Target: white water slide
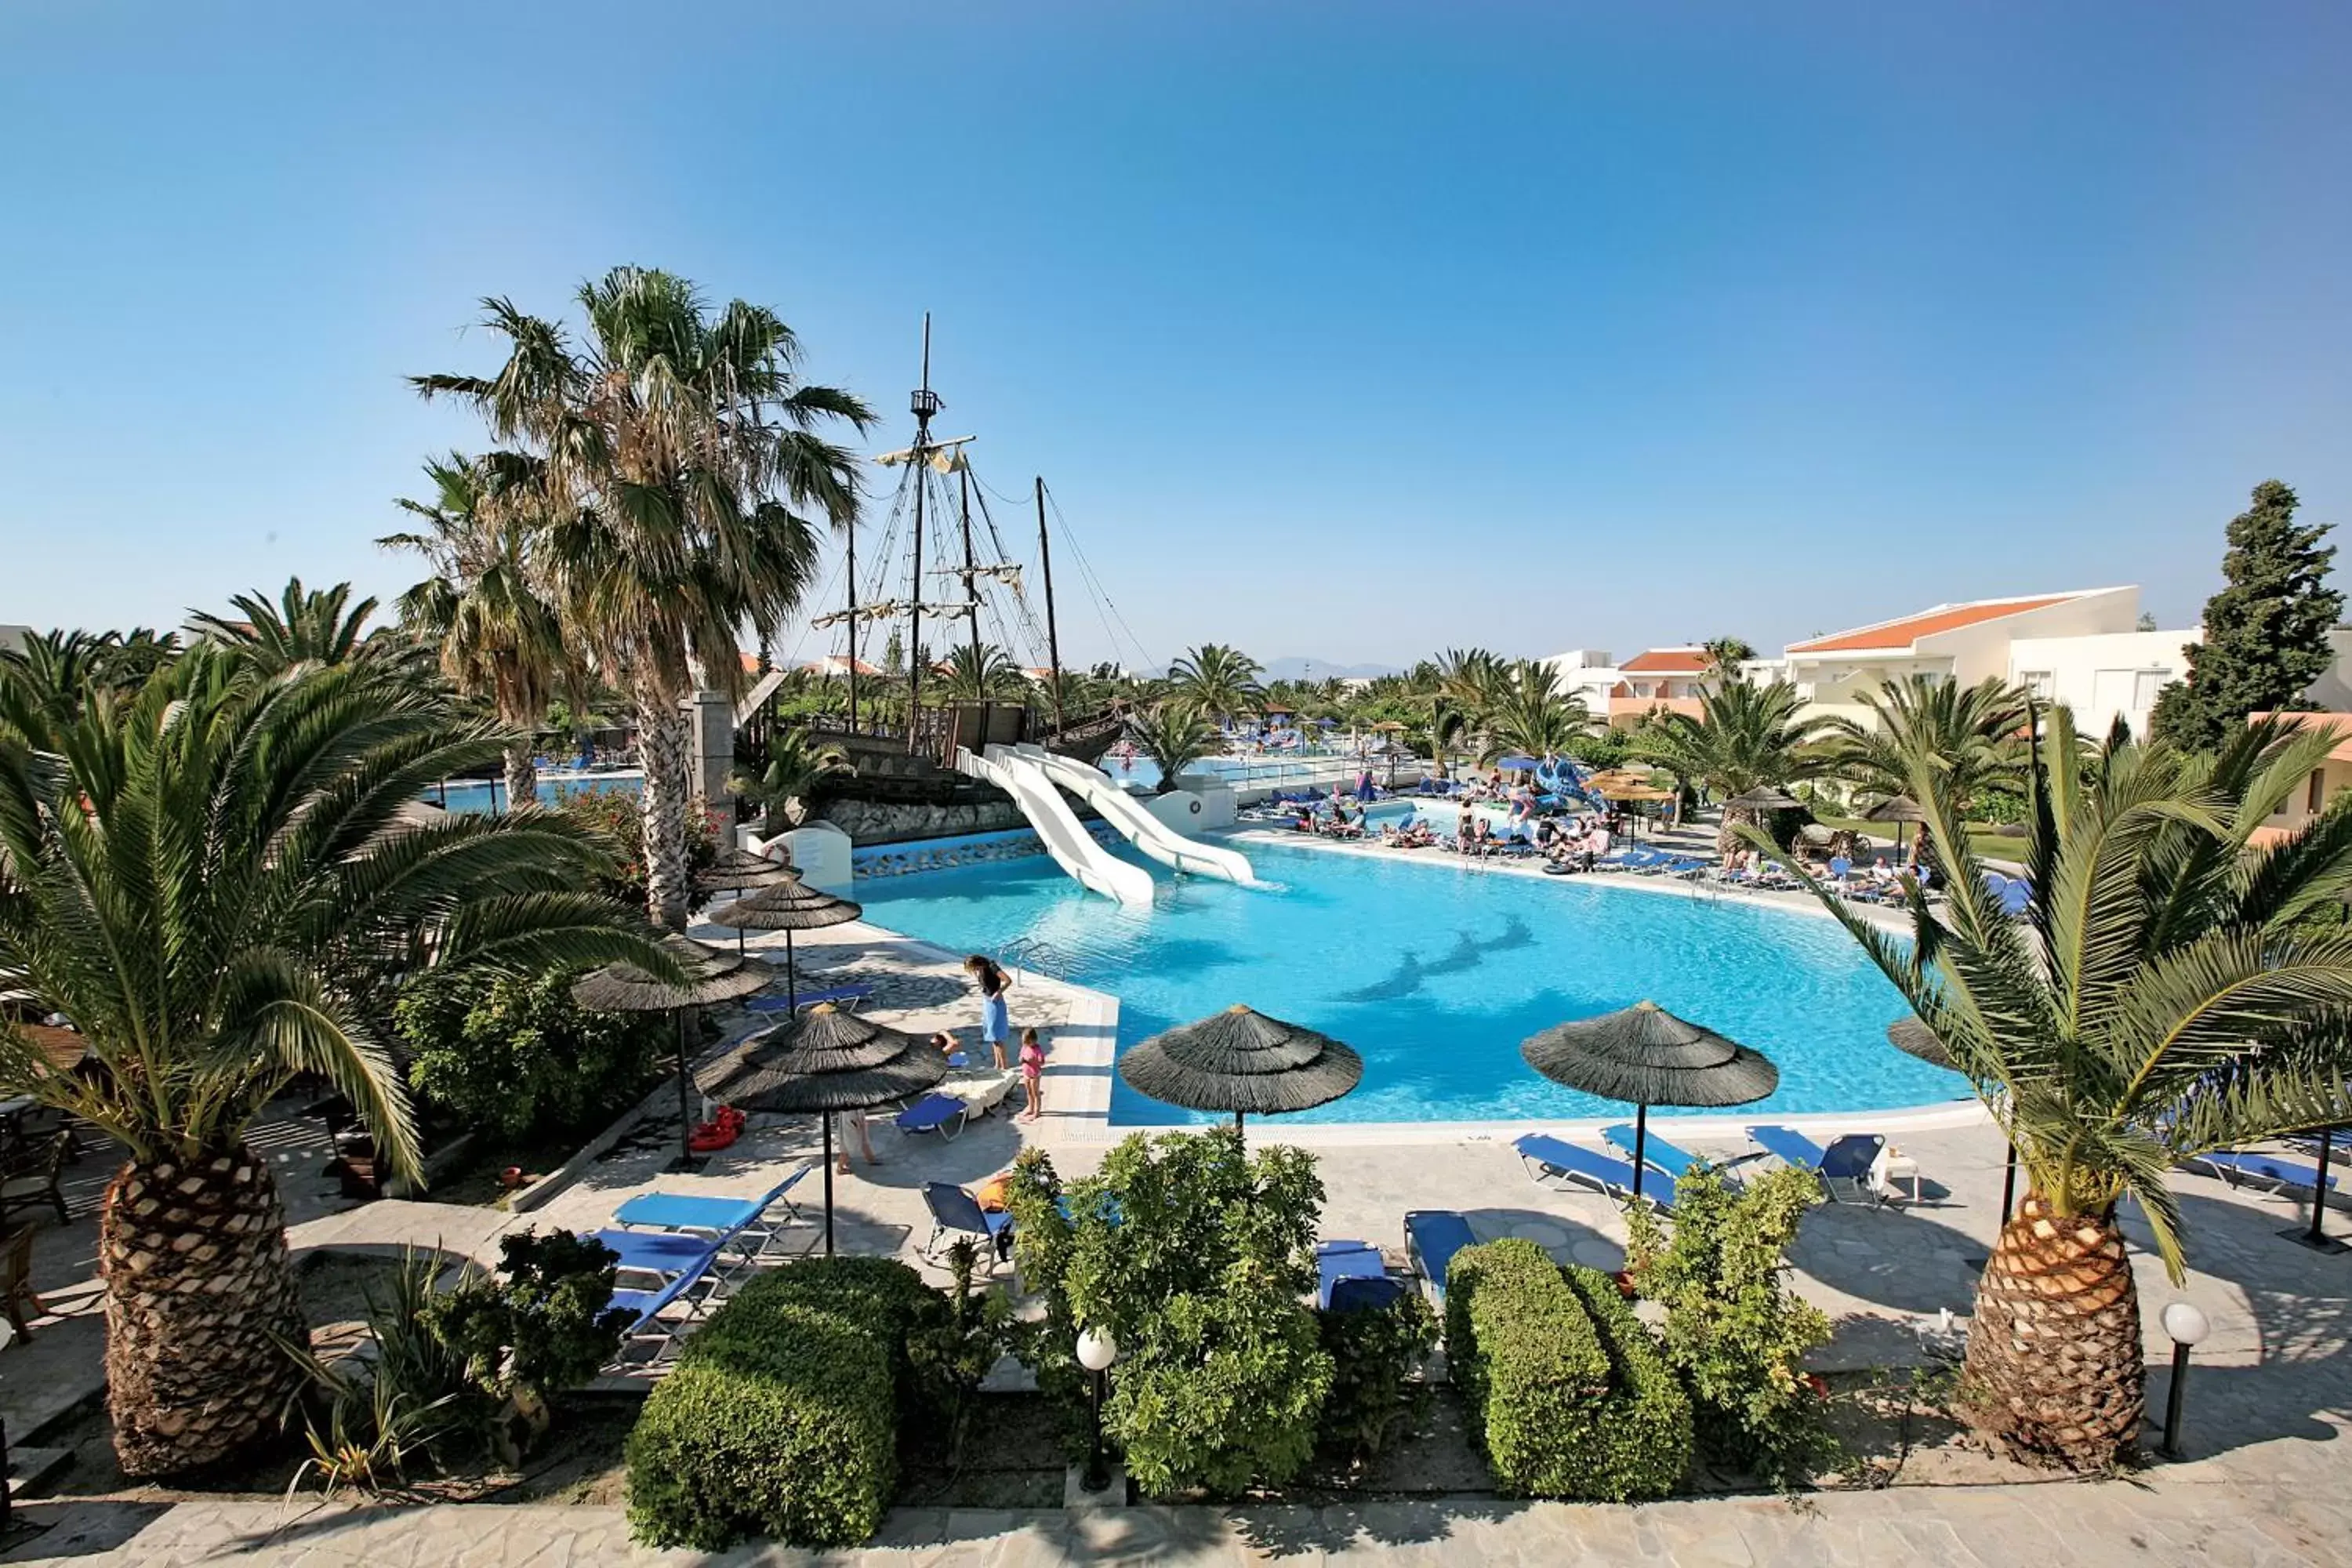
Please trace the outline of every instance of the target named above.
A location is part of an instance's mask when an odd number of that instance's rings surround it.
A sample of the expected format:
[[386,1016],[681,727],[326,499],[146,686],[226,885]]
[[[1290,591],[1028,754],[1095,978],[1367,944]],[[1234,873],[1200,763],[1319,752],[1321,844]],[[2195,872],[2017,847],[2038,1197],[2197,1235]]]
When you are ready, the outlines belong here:
[[1244,886],[1259,885],[1252,865],[1243,854],[1231,848],[1200,843],[1175,831],[1139,804],[1099,770],[1076,760],[1026,744],[1016,749],[1018,756],[1032,763],[1053,782],[1091,805],[1122,835],[1150,858],[1181,873],[1232,881]]
[[1148,905],[1153,900],[1155,883],[1150,871],[1111,855],[1089,836],[1038,764],[1004,747],[994,746],[984,756],[959,747],[954,757],[958,771],[1002,788],[1014,800],[1057,865],[1088,889],[1125,903]]

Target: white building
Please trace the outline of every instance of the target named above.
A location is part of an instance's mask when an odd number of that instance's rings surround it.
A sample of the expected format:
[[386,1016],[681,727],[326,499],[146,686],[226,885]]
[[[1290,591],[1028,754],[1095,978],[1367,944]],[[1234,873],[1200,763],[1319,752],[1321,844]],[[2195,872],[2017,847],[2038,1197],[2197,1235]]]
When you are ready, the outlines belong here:
[[33,634],[33,627],[23,626],[0,624],[0,651],[21,651],[27,644]]

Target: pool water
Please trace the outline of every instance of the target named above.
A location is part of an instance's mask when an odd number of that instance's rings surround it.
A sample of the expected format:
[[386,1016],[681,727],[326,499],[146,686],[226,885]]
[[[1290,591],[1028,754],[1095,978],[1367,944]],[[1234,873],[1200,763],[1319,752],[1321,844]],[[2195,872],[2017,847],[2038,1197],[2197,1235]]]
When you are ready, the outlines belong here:
[[[455,814],[468,815],[503,812],[508,797],[502,780],[451,780],[425,793],[425,799]],[[631,772],[593,774],[540,774],[537,795],[541,804],[552,805],[573,794],[619,792],[634,795],[642,792],[642,774]]]
[[[1216,880],[1161,878],[1152,908],[1129,909],[1085,892],[1045,858],[860,881],[856,891],[873,922],[958,951],[984,952],[1120,997],[1119,1048],[1236,1002],[1326,1032],[1363,1054],[1366,1076],[1355,1093],[1299,1119],[1325,1122],[1528,1121],[1616,1117],[1629,1109],[1549,1083],[1522,1063],[1519,1042],[1544,1027],[1648,1000],[1764,1052],[1780,1069],[1779,1090],[1737,1115],[1887,1109],[1963,1098],[1965,1080],[1895,1050],[1883,1033],[1907,1007],[1833,921],[1748,901],[1614,888],[1597,879],[1532,878],[1404,858],[1250,846],[1246,851],[1273,889],[1247,889]],[[1121,1124],[1175,1124],[1213,1120],[1143,1099],[1114,1079],[1111,1121]]]

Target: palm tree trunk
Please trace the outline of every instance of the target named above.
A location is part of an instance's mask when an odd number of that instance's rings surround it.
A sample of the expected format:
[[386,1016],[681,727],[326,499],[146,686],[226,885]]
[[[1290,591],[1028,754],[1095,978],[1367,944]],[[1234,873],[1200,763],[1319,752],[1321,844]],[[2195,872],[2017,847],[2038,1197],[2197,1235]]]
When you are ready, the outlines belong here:
[[1979,1285],[1976,1313],[1968,1342],[1960,1402],[1969,1422],[1997,1450],[2018,1458],[2086,1470],[2105,1468],[2137,1434],[2144,1415],[2145,1364],[2136,1288],[2122,1235],[2112,1215],[2055,1215],[2042,1194],[2029,1191],[2013,1219],[2006,1226]]
[[648,918],[656,925],[683,931],[688,919],[689,894],[685,812],[688,807],[688,737],[687,721],[677,701],[647,685],[637,691],[640,749],[645,775],[640,805],[647,888]]
[[1717,837],[1718,858],[1727,858],[1734,847],[1741,844],[1738,829],[1743,826],[1760,822],[1760,815],[1749,807],[1727,805],[1723,809]]
[[110,1185],[101,1214],[99,1262],[106,1297],[108,1400],[119,1464],[132,1478],[181,1473],[217,1464],[278,1434],[281,1412],[301,1380],[300,1369],[278,1342],[307,1345],[308,1332],[285,1237],[283,1206],[267,1162],[241,1144],[206,1159],[127,1163]]
[[503,761],[509,810],[536,804],[537,772],[532,743],[528,741],[517,741],[506,749]]

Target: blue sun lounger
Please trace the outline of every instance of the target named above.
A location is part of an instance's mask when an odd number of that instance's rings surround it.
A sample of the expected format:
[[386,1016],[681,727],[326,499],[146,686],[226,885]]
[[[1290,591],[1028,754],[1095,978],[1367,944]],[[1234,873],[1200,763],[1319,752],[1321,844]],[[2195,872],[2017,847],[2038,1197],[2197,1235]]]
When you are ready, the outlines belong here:
[[[699,1261],[677,1271],[656,1291],[617,1288],[612,1292],[609,1306],[635,1314],[624,1331],[621,1350],[611,1365],[615,1368],[656,1366],[675,1349],[681,1331],[699,1318],[703,1307],[717,1292],[709,1272],[718,1250],[713,1247],[704,1252]],[[627,1355],[629,1346],[639,1343],[651,1343],[652,1352],[644,1362],[634,1362]],[[688,1309],[683,1318],[671,1319],[661,1316],[668,1308],[680,1303]]]
[[1444,1300],[1447,1274],[1452,1259],[1464,1248],[1476,1245],[1476,1238],[1464,1215],[1454,1211],[1413,1211],[1406,1213],[1403,1222],[1408,1257],[1429,1284],[1441,1305]]
[[[1737,1178],[1728,1173],[1728,1162],[1706,1161],[1685,1151],[1652,1131],[1642,1141],[1643,1163],[1676,1182],[1695,1166],[1705,1163],[1722,1174],[1727,1185],[1738,1185]],[[1616,1124],[1603,1129],[1602,1138],[1630,1157],[1634,1152],[1636,1130],[1633,1124]]]
[[[1630,1201],[1633,1195],[1635,1172],[1630,1163],[1546,1134],[1526,1134],[1514,1142],[1513,1147],[1528,1167],[1530,1177],[1542,1186],[1546,1176],[1588,1183],[1612,1200]],[[1667,1215],[1672,1213],[1671,1198],[1645,1190],[1642,1196]]]
[[1329,1240],[1319,1243],[1317,1249],[1318,1274],[1318,1306],[1324,1310],[1348,1310],[1384,1305],[1402,1293],[1402,1286],[1388,1278],[1385,1261],[1377,1248],[1360,1240]]
[[950,1141],[962,1129],[970,1109],[967,1101],[958,1097],[934,1093],[927,1095],[899,1113],[894,1123],[901,1133],[939,1132],[944,1141]]
[[[2268,1183],[2276,1190],[2314,1191],[2320,1178],[2316,1168],[2258,1152],[2214,1152],[2191,1157],[2186,1163],[2207,1169],[2233,1186],[2247,1179]],[[2332,1173],[2325,1180],[2328,1191],[2337,1187],[2337,1178]]]
[[[1841,1136],[1824,1149],[1793,1129],[1770,1124],[1747,1127],[1747,1135],[1764,1151],[1790,1165],[1814,1173],[1833,1202],[1883,1202],[1882,1195],[1872,1187],[1869,1176],[1885,1141],[1883,1135],[1858,1133]],[[1841,1197],[1838,1188],[1841,1182],[1848,1187],[1848,1196]]]
[[[762,1250],[783,1227],[800,1215],[787,1194],[814,1168],[814,1161],[801,1164],[768,1193],[753,1198],[719,1197],[652,1192],[628,1199],[614,1215],[616,1226],[660,1231],[701,1231],[757,1238]],[[785,1217],[770,1226],[758,1223],[781,1204]]]

